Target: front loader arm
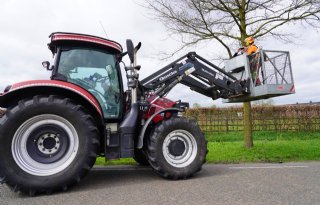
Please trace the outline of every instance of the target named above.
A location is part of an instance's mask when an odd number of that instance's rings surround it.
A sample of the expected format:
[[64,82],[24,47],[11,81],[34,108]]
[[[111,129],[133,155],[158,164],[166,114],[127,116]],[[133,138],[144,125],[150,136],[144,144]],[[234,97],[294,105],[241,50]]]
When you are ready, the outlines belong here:
[[229,98],[249,93],[249,81],[240,81],[222,69],[193,52],[191,52],[171,63],[153,74],[144,79],[140,82],[144,88],[146,92],[152,93],[162,97],[168,93],[173,87],[179,83],[188,86],[192,90],[201,94],[213,98],[211,99],[225,98]]

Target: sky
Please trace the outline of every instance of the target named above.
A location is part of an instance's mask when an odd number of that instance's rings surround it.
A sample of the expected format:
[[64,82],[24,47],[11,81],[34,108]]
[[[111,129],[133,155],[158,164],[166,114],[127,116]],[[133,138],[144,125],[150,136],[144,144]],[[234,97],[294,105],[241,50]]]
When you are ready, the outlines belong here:
[[[52,53],[47,49],[48,37],[50,33],[59,31],[90,34],[118,41],[124,48],[126,39],[131,38],[135,44],[141,41],[142,46],[138,54],[138,64],[142,66],[140,73],[141,80],[185,53],[181,53],[168,60],[161,60],[158,53],[174,51],[180,46],[174,36],[170,36],[163,25],[155,19],[151,11],[141,6],[144,0],[119,0],[115,1],[107,0],[57,0],[53,1],[41,0],[30,0],[26,1],[16,0],[1,0],[0,15],[0,93],[8,85],[21,81],[37,79],[49,79],[50,73],[42,67],[41,62],[45,60],[53,62]],[[320,102],[320,45],[320,32],[313,29],[297,25],[284,28],[300,37],[295,40],[296,44],[285,44],[269,38],[257,44],[265,49],[272,50],[282,50],[289,51],[294,75],[296,94],[273,98],[274,104],[286,104],[311,102]],[[203,106],[209,107],[213,105],[226,106],[219,100],[214,101],[190,90],[189,88],[179,85],[169,93],[168,99],[188,101],[191,105],[197,103]],[[185,52],[194,51],[206,58],[213,59],[214,55],[222,51],[219,45],[209,41],[207,44],[187,49]],[[101,25],[101,23],[106,31],[106,35]],[[124,59],[127,64],[129,59]]]

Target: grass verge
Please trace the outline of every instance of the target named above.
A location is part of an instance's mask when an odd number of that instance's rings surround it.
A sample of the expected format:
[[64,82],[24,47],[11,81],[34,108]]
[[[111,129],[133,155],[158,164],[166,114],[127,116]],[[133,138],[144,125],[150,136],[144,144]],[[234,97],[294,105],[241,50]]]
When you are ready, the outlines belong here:
[[[312,132],[287,132],[283,133],[271,132],[254,132],[254,147],[251,149],[244,148],[243,143],[243,133],[239,132],[232,133],[223,133],[206,135],[207,140],[209,141],[208,146],[209,152],[207,156],[207,163],[232,163],[255,162],[272,162],[277,163],[282,162],[316,160],[320,160],[320,133]],[[98,157],[95,165],[115,165],[136,164],[132,158],[126,159],[114,160],[105,162],[104,158]]]
[[98,157],[96,160],[95,166],[96,165],[104,166],[111,165],[133,165],[137,164],[133,158],[126,158],[115,160],[110,160],[106,161],[104,157]]
[[[253,138],[254,142],[257,141],[261,140],[276,141],[280,141],[305,140],[320,139],[320,132],[285,132],[265,131],[258,131],[253,133]],[[214,133],[206,134],[206,139],[210,142],[230,142],[243,141],[243,132],[230,132],[226,133]]]
[[316,139],[312,140],[296,140],[286,141],[282,140],[274,141],[263,140],[258,141],[254,141],[254,147],[251,149],[247,149],[243,147],[243,142],[209,142],[208,145],[209,152],[207,156],[207,162],[212,163],[231,163],[254,162],[273,162],[277,163],[282,162],[297,161],[316,160],[320,160],[320,139]]

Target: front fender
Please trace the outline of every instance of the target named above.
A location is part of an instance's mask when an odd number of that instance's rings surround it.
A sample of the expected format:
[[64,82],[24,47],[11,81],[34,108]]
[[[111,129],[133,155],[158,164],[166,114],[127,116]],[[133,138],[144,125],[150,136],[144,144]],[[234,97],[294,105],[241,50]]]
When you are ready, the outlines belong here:
[[140,132],[138,140],[137,147],[138,149],[142,149],[143,145],[144,136],[147,129],[149,125],[156,116],[160,114],[165,112],[169,112],[174,113],[181,112],[184,110],[177,108],[165,108],[167,109],[163,109],[155,113],[151,116],[148,119],[145,123],[143,127]]

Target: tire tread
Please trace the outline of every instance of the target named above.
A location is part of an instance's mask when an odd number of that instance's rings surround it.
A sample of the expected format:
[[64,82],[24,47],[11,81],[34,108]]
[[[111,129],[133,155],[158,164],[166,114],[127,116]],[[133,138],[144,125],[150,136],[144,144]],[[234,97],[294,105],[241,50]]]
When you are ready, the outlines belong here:
[[[202,166],[205,162],[207,151],[207,142],[203,134],[198,125],[196,120],[191,120],[186,118],[178,117],[173,117],[168,119],[161,122],[155,127],[150,137],[147,141],[147,152],[148,160],[151,166],[155,171],[156,173],[165,178],[176,180],[181,179],[186,179],[192,176],[197,172],[200,171]],[[199,137],[200,143],[198,148],[199,156],[196,160],[201,160],[198,162],[194,161],[192,164],[187,167],[180,169],[174,167],[168,164],[164,159],[159,156],[162,155],[162,150],[157,150],[157,148],[161,142],[161,139],[165,137],[164,134],[169,128],[176,126],[186,126],[190,126],[191,130]]]
[[[33,196],[39,193],[43,193],[50,194],[54,191],[60,191],[58,190],[66,191],[74,184],[79,183],[81,180],[88,172],[95,163],[96,157],[100,148],[99,131],[96,126],[94,119],[90,115],[86,113],[82,106],[75,103],[70,99],[52,95],[48,96],[41,96],[37,95],[32,98],[20,100],[17,105],[7,110],[3,116],[0,121],[0,130],[7,123],[10,118],[14,116],[21,111],[28,109],[29,106],[44,106],[45,104],[56,105],[64,105],[68,109],[72,110],[77,113],[87,126],[88,130],[91,134],[89,142],[90,151],[88,155],[85,156],[85,159],[81,165],[81,167],[78,171],[72,178],[67,180],[64,184],[56,185],[53,187],[50,185],[41,188],[33,187],[29,187],[27,183],[23,182],[16,183],[17,180],[9,180],[9,178],[15,177],[13,176],[8,177],[1,172],[0,183],[5,183],[15,192],[20,191],[31,196]],[[0,166],[1,169],[1,163]]]

